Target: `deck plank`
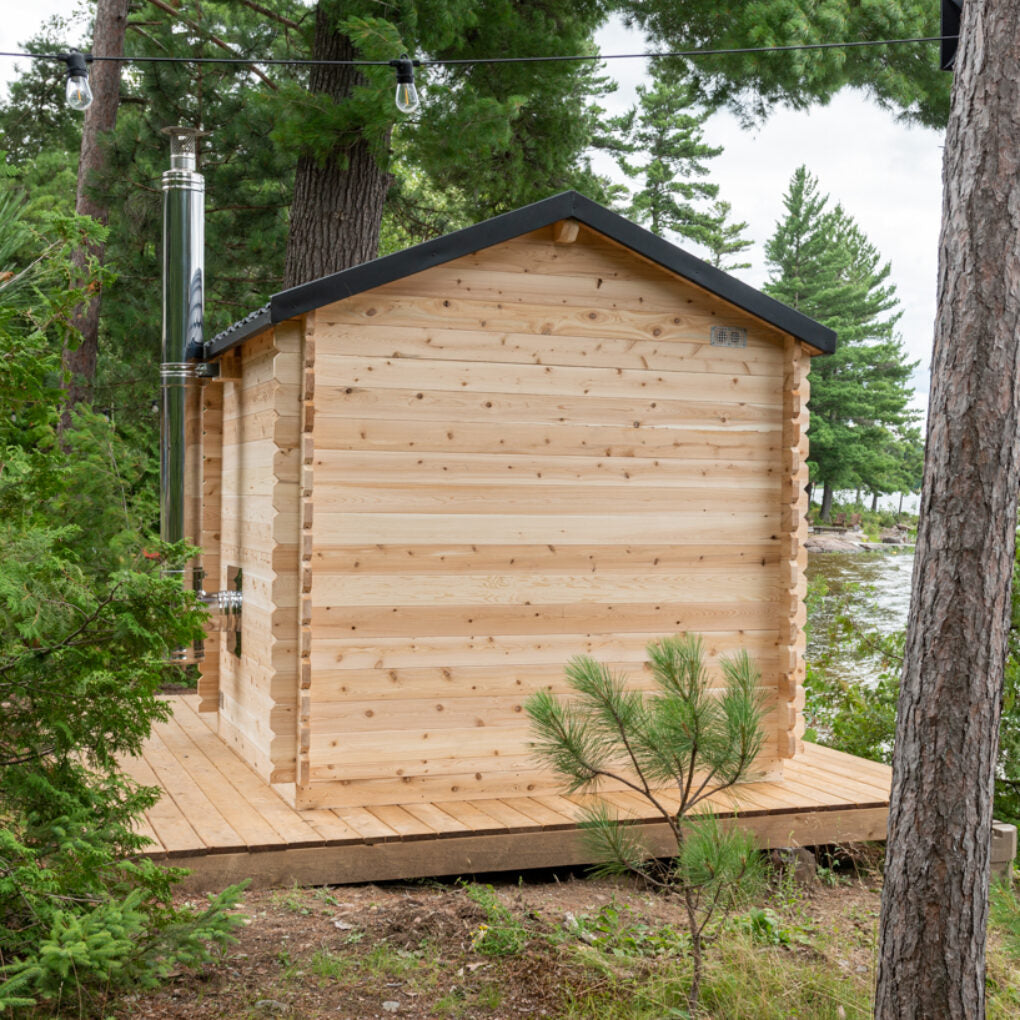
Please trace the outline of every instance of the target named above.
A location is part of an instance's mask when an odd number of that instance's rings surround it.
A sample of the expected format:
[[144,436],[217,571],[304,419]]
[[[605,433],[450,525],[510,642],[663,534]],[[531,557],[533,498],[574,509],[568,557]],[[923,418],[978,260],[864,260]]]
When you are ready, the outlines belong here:
[[466,825],[472,833],[490,835],[508,832],[507,826],[493,817],[467,801],[452,801],[441,803],[442,809]]
[[419,839],[435,835],[434,830],[402,807],[395,805],[373,805],[368,810],[378,819],[395,831],[402,839]]
[[851,798],[857,806],[873,806],[877,803],[887,802],[889,798],[889,789],[884,790],[876,784],[849,777],[839,777],[808,763],[801,763],[792,778],[808,787],[830,791],[838,789],[840,793]]
[[554,830],[574,827],[575,823],[573,819],[547,806],[534,797],[517,797],[513,798],[503,798],[503,802],[540,825],[544,829]]
[[[206,850],[205,844],[171,797],[162,796],[157,802],[145,812],[145,818],[157,836],[160,850],[155,852],[176,853],[202,851]],[[144,757],[131,759],[129,766],[131,777],[144,785],[163,787],[158,778]]]
[[294,809],[284,802],[278,794],[230,750],[230,748],[190,709],[180,713],[178,720],[181,726],[204,752],[210,761],[238,792],[239,796],[261,816],[278,835],[279,846],[317,845],[322,839],[313,827]]
[[517,810],[501,799],[485,799],[467,802],[506,825],[507,831],[536,832],[542,830],[542,825],[529,816]]
[[[158,726],[140,757],[124,761],[125,771],[142,784],[161,786],[166,794],[139,822],[138,831],[156,840],[148,855],[165,855],[194,870],[188,888],[213,889],[221,882],[251,875],[256,885],[331,883],[473,873],[591,862],[578,830],[581,806],[596,799],[590,794],[528,796],[521,794],[461,801],[415,802],[395,805],[294,809],[217,736],[214,716],[197,712],[197,697],[174,698],[174,719]],[[745,784],[712,796],[702,805],[716,810],[724,825],[748,827],[763,846],[806,845],[885,837],[891,769],[810,743],[802,756],[784,763],[785,779]],[[606,795],[654,852],[669,853],[674,846],[667,825],[638,793],[624,789]],[[677,790],[656,791],[668,811],[679,806]]]
[[181,726],[178,717],[168,723],[157,725],[155,731],[180,765],[237,834],[244,845],[250,848],[277,845],[279,841],[278,834],[259,814],[251,809],[235,788],[215,766]]
[[224,818],[162,739],[163,733],[171,724],[156,724],[147,743],[145,757],[162,787],[173,800],[207,847],[211,850],[247,848],[247,844]]
[[382,842],[399,839],[399,835],[392,827],[381,820],[364,807],[345,807],[333,810],[336,815],[360,834],[364,842],[369,843]]
[[428,803],[410,803],[401,805],[407,812],[417,818],[425,825],[429,826],[439,838],[467,833],[471,831],[468,825],[442,810],[440,806]]

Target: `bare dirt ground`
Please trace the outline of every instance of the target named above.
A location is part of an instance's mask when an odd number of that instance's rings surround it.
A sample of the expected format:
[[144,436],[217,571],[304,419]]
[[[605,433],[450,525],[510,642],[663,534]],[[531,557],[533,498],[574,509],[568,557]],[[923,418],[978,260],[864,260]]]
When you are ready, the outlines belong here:
[[[134,995],[107,1005],[105,1016],[135,1020],[270,1017],[299,1018],[460,1018],[581,1017],[592,1015],[583,1003],[595,1001],[614,980],[613,959],[637,964],[654,970],[657,955],[675,953],[683,923],[678,903],[664,900],[627,881],[588,879],[566,873],[541,873],[513,881],[491,877],[474,884],[392,884],[250,893],[244,903],[249,922],[239,931],[239,941],[220,962],[199,974],[181,973],[158,992]],[[776,883],[767,897],[776,930],[790,941],[770,947],[769,952],[802,955],[850,975],[867,975],[872,970],[879,901],[877,879],[857,876],[833,886],[818,883],[805,890],[789,881]],[[629,1016],[625,1006],[604,1015]],[[600,951],[595,964],[583,954]]]

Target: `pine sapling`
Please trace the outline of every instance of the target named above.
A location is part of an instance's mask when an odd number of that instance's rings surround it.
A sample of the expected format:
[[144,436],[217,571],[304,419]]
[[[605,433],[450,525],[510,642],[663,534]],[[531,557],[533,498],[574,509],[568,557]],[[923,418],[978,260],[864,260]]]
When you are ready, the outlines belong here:
[[601,783],[619,784],[645,799],[667,824],[676,850],[671,860],[659,860],[631,827],[621,822],[605,800],[597,798],[585,809],[582,829],[599,874],[635,873],[655,888],[684,902],[694,970],[687,1004],[692,1015],[697,1011],[702,973],[704,931],[714,915],[725,911],[761,877],[752,836],[721,825],[709,807],[709,799],[747,778],[764,741],[761,723],[765,708],[759,672],[745,652],[721,661],[722,689],[717,691],[705,667],[702,639],[691,635],[676,635],[649,644],[648,652],[656,693],[648,694],[629,688],[625,679],[590,657],[574,658],[565,671],[574,696],[567,702],[544,690],[532,696],[525,705],[537,737],[534,746],[537,756],[567,780],[569,792],[596,792]]

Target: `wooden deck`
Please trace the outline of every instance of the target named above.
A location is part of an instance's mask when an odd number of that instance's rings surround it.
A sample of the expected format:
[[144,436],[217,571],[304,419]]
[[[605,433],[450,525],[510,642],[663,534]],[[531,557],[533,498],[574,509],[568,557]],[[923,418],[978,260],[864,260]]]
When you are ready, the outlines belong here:
[[[577,810],[584,797],[531,797],[329,810],[292,808],[224,745],[211,727],[212,716],[198,714],[196,695],[174,697],[174,718],[156,727],[141,757],[127,760],[124,768],[140,782],[161,787],[165,794],[146,815],[140,830],[154,842],[151,857],[193,870],[185,885],[191,889],[215,889],[247,877],[257,886],[335,884],[430,876],[454,875],[589,863],[577,831]],[[885,838],[891,771],[888,767],[808,743],[805,755],[786,763],[783,781],[748,784],[712,804],[719,816],[754,831],[763,846],[813,845]],[[638,825],[653,848],[670,851],[668,831],[634,794],[606,794],[623,817]]]

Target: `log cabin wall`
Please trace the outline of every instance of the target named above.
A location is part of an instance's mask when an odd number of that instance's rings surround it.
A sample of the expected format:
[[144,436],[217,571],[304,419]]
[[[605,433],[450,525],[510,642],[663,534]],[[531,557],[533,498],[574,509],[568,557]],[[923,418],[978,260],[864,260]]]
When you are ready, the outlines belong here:
[[[302,513],[307,591],[296,630],[307,652],[302,714],[290,731],[299,733],[297,803],[309,807],[423,802],[560,792],[561,780],[539,771],[529,753],[525,697],[540,686],[564,692],[563,666],[572,656],[588,652],[648,686],[644,647],[657,637],[685,630],[703,634],[713,667],[720,656],[746,647],[758,665],[771,703],[760,773],[779,775],[781,759],[797,750],[803,643],[802,479],[804,415],[799,392],[808,359],[800,342],[584,227],[568,220],[316,309],[313,420],[304,417],[310,503]],[[285,738],[261,732],[257,710],[293,711],[283,689],[261,679],[251,692],[223,672],[225,733],[245,734],[234,746],[250,746],[263,771]],[[263,586],[245,587],[245,615],[269,612],[262,579],[272,556],[265,518],[272,496],[261,488],[241,503],[258,535],[247,557]],[[228,470],[228,449],[240,441],[228,422],[254,414],[230,403],[224,407],[224,477],[241,489],[237,455]],[[709,333],[715,324],[747,329],[746,348],[712,347]],[[262,339],[259,353],[244,351],[263,386],[269,383],[272,340]]]
[[221,380],[203,384],[203,487],[207,495],[202,526],[207,590],[233,589],[238,568],[242,575],[243,605],[239,653],[230,635],[214,634],[207,643],[199,688],[204,708],[216,696],[219,736],[269,783],[292,784],[296,779],[296,720],[298,673],[298,582],[300,445],[300,406],[303,330],[301,322],[285,323],[254,337],[220,360]]

